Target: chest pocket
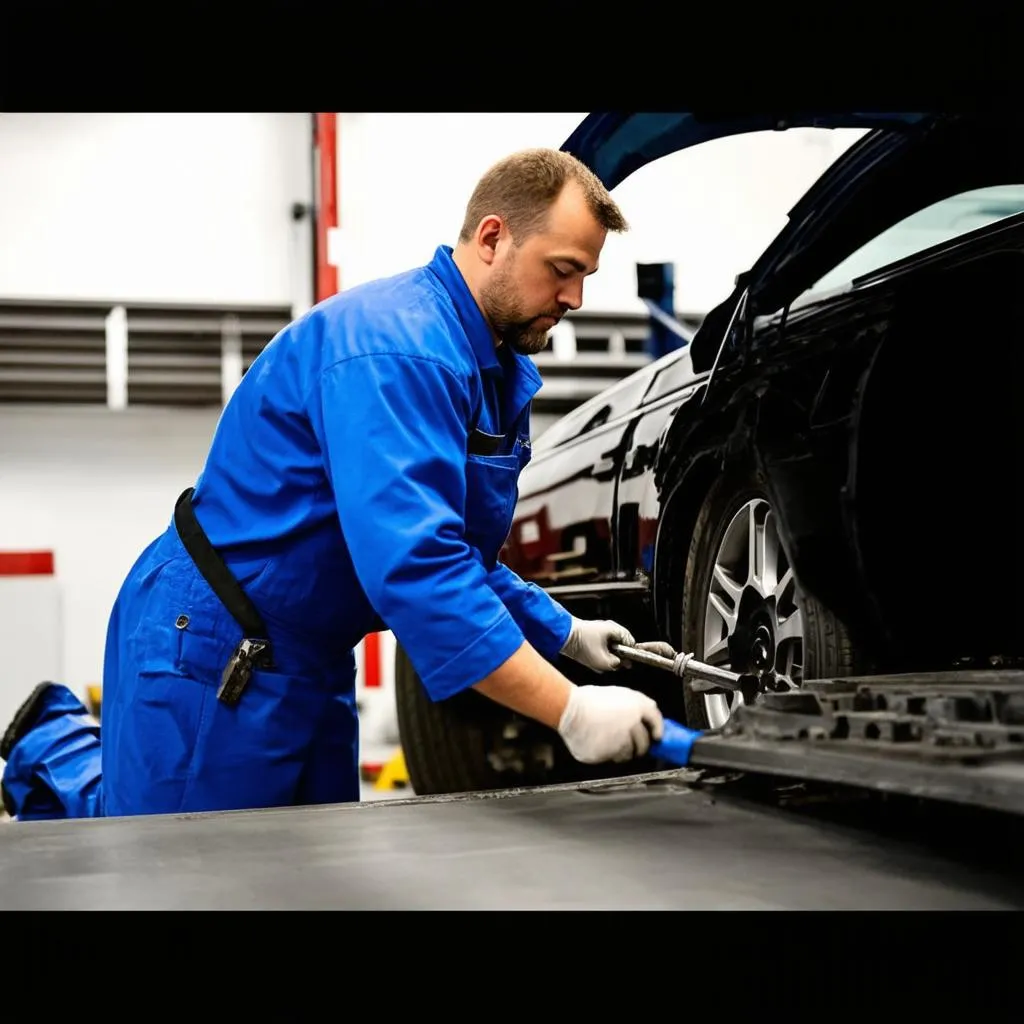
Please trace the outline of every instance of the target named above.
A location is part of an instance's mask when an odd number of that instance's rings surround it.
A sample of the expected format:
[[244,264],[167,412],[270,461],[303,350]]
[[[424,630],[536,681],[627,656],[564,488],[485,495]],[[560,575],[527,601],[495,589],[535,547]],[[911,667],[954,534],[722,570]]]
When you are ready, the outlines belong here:
[[466,500],[465,523],[467,541],[479,550],[488,569],[493,568],[500,550],[510,531],[518,494],[518,483],[520,472],[532,456],[528,437],[516,436],[511,452],[507,452],[507,440],[504,436],[488,435],[476,430],[471,437],[466,466]]

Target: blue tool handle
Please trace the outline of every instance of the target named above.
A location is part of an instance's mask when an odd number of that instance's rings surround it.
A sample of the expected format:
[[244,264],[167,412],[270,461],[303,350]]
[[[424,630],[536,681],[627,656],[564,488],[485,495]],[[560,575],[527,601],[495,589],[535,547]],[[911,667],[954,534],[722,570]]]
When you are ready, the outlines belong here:
[[653,743],[650,748],[649,753],[654,757],[668,761],[679,766],[684,766],[688,764],[692,745],[695,739],[702,735],[701,731],[691,730],[670,719],[664,719],[664,733],[662,739]]

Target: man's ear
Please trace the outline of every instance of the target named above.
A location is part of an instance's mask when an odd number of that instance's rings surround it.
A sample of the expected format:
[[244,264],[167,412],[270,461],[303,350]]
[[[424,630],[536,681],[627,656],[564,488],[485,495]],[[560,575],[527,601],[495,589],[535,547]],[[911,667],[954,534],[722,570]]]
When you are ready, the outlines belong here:
[[504,225],[500,216],[490,215],[481,220],[476,232],[477,249],[480,257],[488,266],[493,263],[496,257],[498,244],[503,234]]

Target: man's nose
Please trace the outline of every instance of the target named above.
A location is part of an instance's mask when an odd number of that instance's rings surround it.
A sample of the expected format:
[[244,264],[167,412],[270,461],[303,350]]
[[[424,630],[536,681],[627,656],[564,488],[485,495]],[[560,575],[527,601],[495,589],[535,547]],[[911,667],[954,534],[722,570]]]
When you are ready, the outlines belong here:
[[578,282],[572,285],[568,285],[559,292],[558,299],[559,303],[567,309],[576,310],[580,308],[582,304],[582,298],[583,286],[582,282]]

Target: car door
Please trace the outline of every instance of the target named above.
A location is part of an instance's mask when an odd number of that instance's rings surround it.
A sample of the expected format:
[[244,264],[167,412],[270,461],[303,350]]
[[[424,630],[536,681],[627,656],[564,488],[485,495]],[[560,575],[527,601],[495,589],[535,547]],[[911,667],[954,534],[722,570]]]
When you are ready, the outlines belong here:
[[616,526],[618,577],[624,583],[629,583],[648,588],[653,570],[654,548],[663,499],[661,488],[656,485],[654,471],[665,435],[683,405],[698,401],[711,372],[695,372],[688,346],[664,358],[625,434],[625,446],[616,500]]
[[567,594],[581,587],[605,586],[618,578],[617,550],[614,538],[616,491],[626,450],[630,421],[650,383],[653,367],[647,366],[614,385],[561,420],[535,442],[533,458],[522,474],[512,528],[502,553],[502,560],[521,576],[555,593]]

